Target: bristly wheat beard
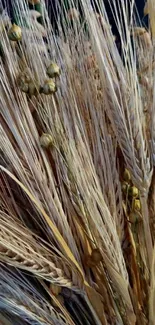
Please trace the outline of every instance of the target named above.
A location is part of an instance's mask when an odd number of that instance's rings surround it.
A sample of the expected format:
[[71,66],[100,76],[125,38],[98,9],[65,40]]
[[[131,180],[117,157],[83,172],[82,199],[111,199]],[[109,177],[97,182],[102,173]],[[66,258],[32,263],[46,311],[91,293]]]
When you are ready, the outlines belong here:
[[[57,34],[52,28],[48,13],[42,0],[42,7],[29,7],[26,1],[18,0],[12,1],[14,25],[11,20],[0,25],[0,44],[3,50],[3,57],[0,63],[0,250],[0,310],[17,324],[64,325],[102,325],[122,324],[129,325],[154,323],[154,300],[155,290],[154,267],[155,263],[154,240],[154,147],[154,54],[153,33],[142,27],[134,11],[134,4],[127,10],[126,1],[113,2],[116,6],[113,18],[119,39],[122,58],[120,55],[110,22],[103,2],[97,14],[89,1],[81,0],[82,18],[76,10],[62,12],[57,23]],[[153,11],[148,13],[153,18]]]

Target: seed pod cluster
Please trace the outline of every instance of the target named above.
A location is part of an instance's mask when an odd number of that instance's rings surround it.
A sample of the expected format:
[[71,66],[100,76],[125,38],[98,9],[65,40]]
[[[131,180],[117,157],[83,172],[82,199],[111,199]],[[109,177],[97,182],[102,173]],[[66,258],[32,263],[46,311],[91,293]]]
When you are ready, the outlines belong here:
[[60,69],[58,65],[54,62],[52,62],[47,68],[46,72],[49,78],[50,79],[45,80],[44,84],[40,88],[40,93],[42,93],[46,95],[50,95],[54,94],[57,90],[56,80],[59,76],[60,78]]
[[131,178],[131,175],[128,169],[125,169],[123,176],[122,189],[123,195],[128,196],[132,199],[133,198],[138,198],[139,196],[139,191],[137,187],[133,186]]
[[132,184],[131,175],[130,173],[126,168],[123,175],[122,192],[125,198],[125,201],[127,198],[127,202],[126,207],[129,217],[129,221],[133,224],[134,224],[141,221],[142,218],[141,213],[141,205],[139,197],[139,191],[137,187]]
[[36,84],[30,77],[27,73],[23,73],[19,75],[18,80],[18,85],[22,92],[26,93],[27,94],[31,97],[31,96],[35,96],[37,94],[38,90],[38,88]]
[[[47,70],[46,72],[49,78],[50,79],[45,80],[43,86],[37,87],[41,94],[42,93],[46,95],[50,95],[54,94],[57,90],[56,82],[56,78],[60,77],[60,69],[58,65],[54,62],[51,62],[49,66],[48,65]],[[28,95],[32,96],[37,94],[37,88],[35,84],[32,80],[27,80],[25,75],[22,74],[18,79],[20,89],[25,93],[30,94]],[[22,31],[19,25],[13,24],[8,33],[8,36],[10,40],[16,42],[22,39]],[[28,1],[32,4],[36,4],[41,2],[40,1],[34,0],[32,1]]]

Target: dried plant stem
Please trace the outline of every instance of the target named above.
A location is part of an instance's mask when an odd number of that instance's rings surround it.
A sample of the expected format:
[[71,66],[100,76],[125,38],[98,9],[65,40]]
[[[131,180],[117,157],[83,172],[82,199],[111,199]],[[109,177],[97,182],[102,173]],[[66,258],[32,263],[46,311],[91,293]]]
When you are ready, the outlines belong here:
[[[155,205],[153,199],[149,206],[153,193],[155,180],[152,176],[153,147],[155,130],[153,126],[155,101],[154,90],[154,62],[153,51],[155,32],[153,0],[148,0],[149,6],[150,27],[147,33],[142,26],[137,27],[137,15],[133,12],[135,0],[99,0],[71,0],[61,1],[57,36],[53,30],[46,7],[54,2],[50,0],[0,0],[0,41],[3,51],[0,61],[0,312],[4,309],[17,325],[37,324],[66,325],[139,325],[154,324],[155,280],[155,250],[153,250],[154,236],[151,225],[155,225]],[[108,2],[117,28],[121,47],[121,56],[109,21],[106,6]],[[13,25],[9,16],[11,2],[17,25]],[[77,6],[78,1],[81,13],[73,11],[68,13],[69,7]],[[95,6],[98,10],[99,15],[93,12]]]
[[148,262],[149,270],[151,270],[152,261],[153,251],[153,246],[151,234],[149,222],[149,218],[148,203],[148,196],[147,192],[143,192],[140,197],[141,201],[142,211],[143,220],[144,230],[145,240],[147,252]]

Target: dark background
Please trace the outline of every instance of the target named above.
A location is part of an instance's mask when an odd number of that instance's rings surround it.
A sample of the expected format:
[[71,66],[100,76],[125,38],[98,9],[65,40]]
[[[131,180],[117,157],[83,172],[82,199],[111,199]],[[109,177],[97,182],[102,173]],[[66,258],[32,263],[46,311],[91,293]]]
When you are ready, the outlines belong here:
[[[52,23],[55,30],[57,23],[57,19],[58,15],[60,18],[60,11],[62,10],[64,3],[68,10],[69,8],[68,4],[69,0],[51,0],[49,11],[51,18]],[[147,27],[148,23],[148,18],[146,17],[144,17],[143,11],[146,0],[135,0],[135,2],[138,12],[140,19],[142,25]],[[111,12],[109,4],[109,0],[101,0],[104,2],[107,9],[108,14],[110,22],[110,23],[112,26],[113,31],[117,36],[117,29],[114,22],[113,16]],[[81,9],[79,4],[80,2],[80,0],[76,0],[75,3],[77,3],[78,10],[81,11],[80,9]],[[117,3],[118,1],[120,4],[121,0],[111,0],[111,6],[114,1]],[[92,4],[95,1],[91,0]],[[129,4],[130,2],[130,0],[126,0],[128,1]],[[48,0],[44,0],[46,1],[50,2]],[[57,8],[58,10],[55,9]],[[97,9],[96,7],[95,9]],[[56,13],[57,11],[57,15]]]
[[146,1],[142,0],[136,0],[136,4],[139,11],[139,13],[141,17],[142,19],[143,17],[143,12],[144,6]]

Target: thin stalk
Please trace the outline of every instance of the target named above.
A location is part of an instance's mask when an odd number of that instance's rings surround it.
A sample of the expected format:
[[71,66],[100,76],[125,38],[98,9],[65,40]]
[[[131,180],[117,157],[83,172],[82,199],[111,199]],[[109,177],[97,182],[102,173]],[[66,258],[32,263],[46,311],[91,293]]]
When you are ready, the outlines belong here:
[[146,191],[145,193],[141,193],[140,199],[141,203],[142,214],[143,218],[144,232],[146,245],[149,267],[149,272],[151,269],[152,262],[153,250],[153,246],[151,234],[149,222],[149,215],[147,202],[148,200],[148,194]]

